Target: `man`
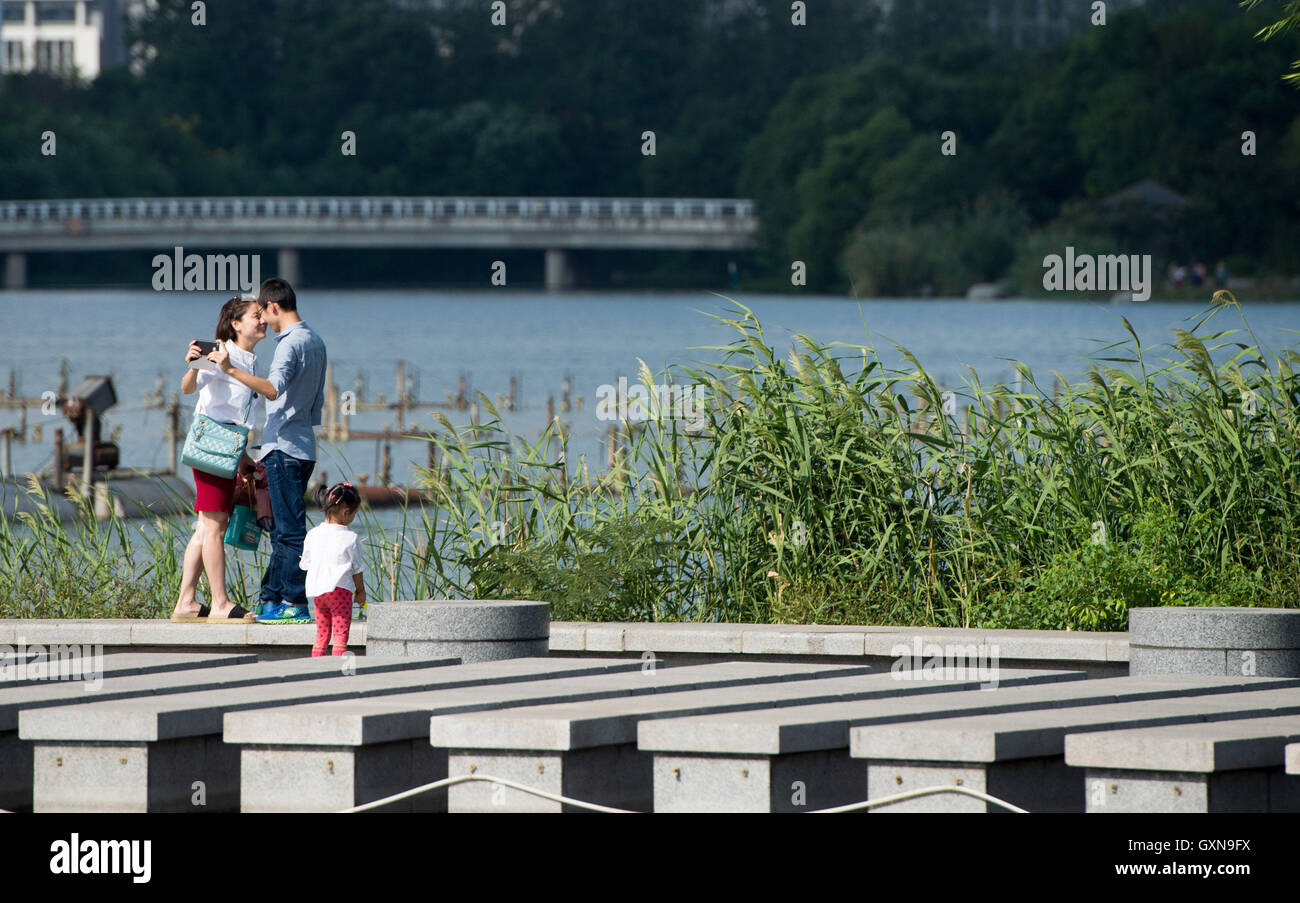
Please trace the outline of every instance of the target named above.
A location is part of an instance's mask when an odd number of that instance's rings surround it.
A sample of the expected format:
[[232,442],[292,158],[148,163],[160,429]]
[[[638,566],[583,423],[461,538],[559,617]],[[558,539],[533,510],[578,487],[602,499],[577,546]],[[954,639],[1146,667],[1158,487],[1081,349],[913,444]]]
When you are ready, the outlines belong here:
[[316,462],[315,426],[320,424],[324,400],[326,349],[322,340],[298,315],[294,290],[285,280],[273,276],[262,284],[258,299],[264,321],[278,334],[276,348],[266,380],[236,369],[221,354],[212,357],[225,372],[267,398],[267,421],[262,437],[261,462],[265,464],[274,520],[271,558],[262,582],[257,621],[265,624],[311,623],[305,589],[305,573],[299,566],[306,530],[305,493]]

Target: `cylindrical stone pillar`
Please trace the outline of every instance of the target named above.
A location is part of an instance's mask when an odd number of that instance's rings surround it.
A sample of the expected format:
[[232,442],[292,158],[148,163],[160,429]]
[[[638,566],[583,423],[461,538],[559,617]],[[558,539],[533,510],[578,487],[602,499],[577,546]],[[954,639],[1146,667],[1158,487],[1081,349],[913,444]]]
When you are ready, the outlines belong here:
[[372,603],[368,609],[366,654],[380,656],[459,656],[463,663],[525,657],[545,657],[549,649],[549,605],[543,602],[504,600],[425,600]]
[[1231,607],[1171,607],[1134,608],[1129,611],[1129,658],[1131,675],[1172,674],[1283,677],[1300,677],[1300,610],[1290,609]]

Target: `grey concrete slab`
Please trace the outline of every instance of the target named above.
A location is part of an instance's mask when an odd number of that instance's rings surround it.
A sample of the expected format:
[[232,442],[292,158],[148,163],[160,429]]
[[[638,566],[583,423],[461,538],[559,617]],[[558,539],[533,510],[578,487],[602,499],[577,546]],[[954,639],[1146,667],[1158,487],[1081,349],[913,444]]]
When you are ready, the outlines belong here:
[[[149,653],[127,652],[84,658],[79,648],[75,646],[31,653],[26,658],[28,665],[22,671],[21,678],[11,662],[12,672],[0,669],[0,689],[20,683],[53,680],[84,679],[88,677],[110,678],[250,664],[258,662],[256,654],[204,653]],[[14,676],[5,679],[10,672]]]
[[1300,777],[1283,773],[1280,769],[1246,769],[1212,773],[1137,771],[1087,768],[1085,774],[1087,813],[1187,813],[1300,812]]
[[141,811],[190,811],[196,784],[204,788],[205,811],[232,811],[238,803],[239,751],[221,743],[222,716],[226,711],[270,706],[314,699],[339,699],[425,688],[444,680],[438,673],[456,663],[429,661],[426,667],[331,676],[245,686],[27,710],[20,714],[19,739],[33,743],[32,805],[35,811]]
[[[820,753],[817,787],[804,780],[804,794],[818,796],[817,808],[860,801],[868,788],[868,769],[849,755],[849,731],[859,725],[881,725],[1004,712],[1065,711],[1078,706],[1099,705],[1124,700],[1175,698],[1190,692],[1216,694],[1251,692],[1262,687],[1300,687],[1293,679],[1268,681],[1214,677],[1159,676],[1142,678],[1113,678],[1034,686],[826,704],[642,721],[638,726],[638,748],[655,753],[655,811],[774,811],[766,808],[746,809],[746,805],[769,805],[791,809],[792,791],[788,783],[748,789],[743,800],[721,803],[722,788],[728,779],[734,784],[739,769],[751,774],[789,775],[785,760],[808,753]],[[710,809],[701,809],[696,788],[712,783],[718,787],[708,795]],[[1045,781],[1060,769],[1039,769]],[[751,764],[771,760],[759,773]],[[969,776],[954,774],[951,779],[970,780]],[[1024,771],[1019,765],[1006,771]]]
[[[447,759],[447,773],[451,775],[477,772],[518,782],[536,789],[583,801],[639,811],[650,811],[652,780],[650,758],[637,752],[634,743],[558,752],[538,751],[527,756],[493,751],[449,751]],[[450,813],[578,812],[587,810],[521,792],[500,784],[485,782],[468,782],[450,787],[447,804]]]
[[[566,750],[637,742],[637,724],[648,719],[674,717],[707,712],[730,712],[857,700],[895,698],[906,695],[976,690],[982,685],[978,678],[943,680],[899,680],[896,675],[888,672],[837,677],[833,671],[818,679],[784,683],[766,683],[716,689],[689,689],[633,699],[602,699],[505,708],[430,719],[430,743],[435,746],[463,749]],[[1002,686],[1053,683],[1075,677],[1074,672],[1007,671],[1000,675]]]
[[1048,686],[1008,687],[969,693],[849,702],[646,721],[638,726],[638,748],[651,751],[773,755],[849,746],[849,730],[853,726],[1047,708],[1105,704],[1110,702],[1168,698],[1194,693],[1199,695],[1300,687],[1300,680],[1290,678],[1261,680],[1213,676],[1203,678],[1174,675],[1139,677],[1121,677],[1065,682]]
[[849,758],[845,749],[811,751],[779,756],[711,755],[705,754],[682,756],[655,754],[653,758],[653,812],[696,812],[804,812],[857,802],[862,798],[864,767],[860,761]]
[[[520,771],[534,773],[522,764],[537,759],[554,786],[581,787],[600,796],[574,796],[585,801],[620,808],[648,807],[653,799],[652,754],[636,750],[637,724],[643,720],[709,712],[737,711],[853,699],[892,698],[908,694],[978,691],[979,678],[947,681],[904,681],[887,672],[848,677],[661,693],[635,698],[606,699],[494,710],[451,716],[434,716],[430,722],[430,744],[449,749],[449,774],[466,773],[474,766],[495,776],[509,777]],[[559,805],[507,787],[494,792],[489,806],[482,782],[453,786],[448,793],[449,811],[558,811]],[[1003,671],[1002,684],[1052,682],[1073,673]],[[545,789],[535,782],[523,778],[523,783]]]
[[[431,713],[465,713],[500,707],[536,705],[647,694],[841,678],[874,673],[870,666],[803,663],[733,662],[691,666],[646,668],[642,660],[575,659],[569,674],[542,675],[527,684],[501,686],[465,694],[454,687],[373,699],[272,708],[264,711],[231,713],[225,720],[225,741],[239,744],[288,743],[303,745],[357,745],[418,737],[428,742]],[[456,672],[467,673],[473,667],[491,675],[496,668],[529,660],[461,665]],[[504,682],[484,680],[483,684]]]
[[[593,669],[590,674],[508,685],[441,689],[428,692],[341,702],[304,705],[227,714],[225,740],[258,750],[245,758],[243,811],[327,811],[337,807],[334,793],[362,789],[349,781],[346,771],[315,775],[311,785],[302,785],[297,749],[312,746],[339,754],[332,761],[366,762],[371,748],[418,739],[428,748],[430,716],[479,711],[508,706],[610,698],[626,701],[648,695],[672,695],[689,690],[719,689],[722,694],[743,692],[749,685],[776,688],[870,675],[871,667],[809,663],[736,662],[646,670],[639,658],[621,662],[623,672],[596,672],[596,665],[611,661],[586,659]],[[447,775],[447,750],[439,749],[436,770],[410,773],[403,790]],[[458,670],[497,668],[514,662],[461,666]],[[357,805],[383,795],[372,797],[355,796],[347,805]],[[436,805],[446,808],[446,791],[439,794]],[[301,792],[288,793],[284,787],[301,787]]]
[[552,653],[581,652],[586,650],[586,623],[574,622],[551,622],[548,637],[548,648]]
[[[905,791],[938,786],[953,786],[983,792],[1032,812],[1044,813],[1083,812],[1083,786],[1079,772],[1066,767],[1059,756],[1015,759],[991,763],[929,762],[909,760],[854,760],[866,765],[865,799],[879,800]],[[953,793],[923,796],[874,808],[873,813],[918,813],[1006,812],[1004,807],[967,796]]]
[[190,669],[107,678],[98,687],[86,682],[26,682],[0,687],[0,731],[17,729],[19,712],[23,710],[68,705],[91,701],[99,702],[145,696],[192,692],[208,688],[227,688],[314,679],[348,673],[365,675],[439,666],[446,663],[446,659],[370,659],[364,656],[323,656]]
[[1300,714],[1300,688],[1143,700],[1043,710],[1001,713],[894,724],[861,726],[850,729],[850,754],[856,758],[913,761],[938,761],[970,763],[1064,755],[1066,734],[1192,723],[1214,720]]
[[[850,733],[851,756],[868,760],[868,792],[871,799],[898,790],[894,785],[930,786],[959,780],[1030,811],[1084,811],[1084,775],[1064,766],[1065,735],[1078,731],[1111,731],[1117,728],[1196,724],[1195,728],[1212,734],[1216,728],[1203,722],[1215,719],[1237,719],[1272,713],[1300,714],[1300,690],[1291,689],[1197,696],[1001,714],[853,728]],[[986,804],[975,799],[944,795],[910,800],[879,808],[878,812],[963,811],[974,806],[982,812]],[[1280,765],[1282,742],[1277,742],[1277,758]],[[1037,764],[1032,768],[1023,764],[1031,759]],[[1001,808],[987,803],[990,812]]]
[[399,672],[439,666],[446,660],[395,659],[369,660],[365,657],[337,657],[301,658],[275,661],[173,670],[106,678],[101,681],[28,681],[0,687],[0,808],[19,810],[30,808],[32,789],[32,747],[17,740],[20,711],[69,706],[87,702],[103,703],[118,700],[295,682],[351,673],[361,675]]
[[1287,743],[1300,742],[1300,715],[1270,715],[1266,717],[1069,734],[1065,743],[1065,760],[1070,766],[1127,770],[1200,773],[1284,766]]

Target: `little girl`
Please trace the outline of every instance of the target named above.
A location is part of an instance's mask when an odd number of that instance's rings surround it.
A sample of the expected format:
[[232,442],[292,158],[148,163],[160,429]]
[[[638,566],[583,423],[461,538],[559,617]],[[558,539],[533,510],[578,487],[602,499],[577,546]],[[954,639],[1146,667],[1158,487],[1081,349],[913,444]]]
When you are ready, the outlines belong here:
[[359,491],[346,481],[329,488],[322,486],[316,490],[316,503],[325,513],[325,521],[307,532],[299,567],[306,571],[306,595],[314,598],[317,633],[312,656],[323,656],[333,634],[333,656],[345,654],[349,637],[354,596],[360,606],[366,602],[359,537],[348,528],[361,506]]

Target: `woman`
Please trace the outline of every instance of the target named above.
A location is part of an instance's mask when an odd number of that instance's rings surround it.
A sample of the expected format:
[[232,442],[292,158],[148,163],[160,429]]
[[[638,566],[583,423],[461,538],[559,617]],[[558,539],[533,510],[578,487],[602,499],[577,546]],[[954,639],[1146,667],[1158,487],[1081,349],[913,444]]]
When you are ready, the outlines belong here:
[[[172,617],[172,621],[252,621],[254,616],[228,598],[226,589],[224,535],[234,503],[234,478],[221,478],[195,469],[196,498],[194,509],[199,516],[195,531],[186,548],[179,597]],[[215,364],[228,357],[234,366],[251,374],[255,373],[257,359],[252,350],[266,334],[266,326],[255,298],[235,297],[226,302],[220,312],[215,337],[221,345],[207,357]],[[199,393],[195,411],[218,421],[253,426],[253,392],[219,368],[211,370],[188,369],[182,380],[182,391],[187,394]],[[195,597],[201,565],[208,578],[212,607],[199,605]],[[191,342],[186,359],[187,364],[201,357],[201,347]],[[254,463],[245,454],[240,470],[251,473]]]

